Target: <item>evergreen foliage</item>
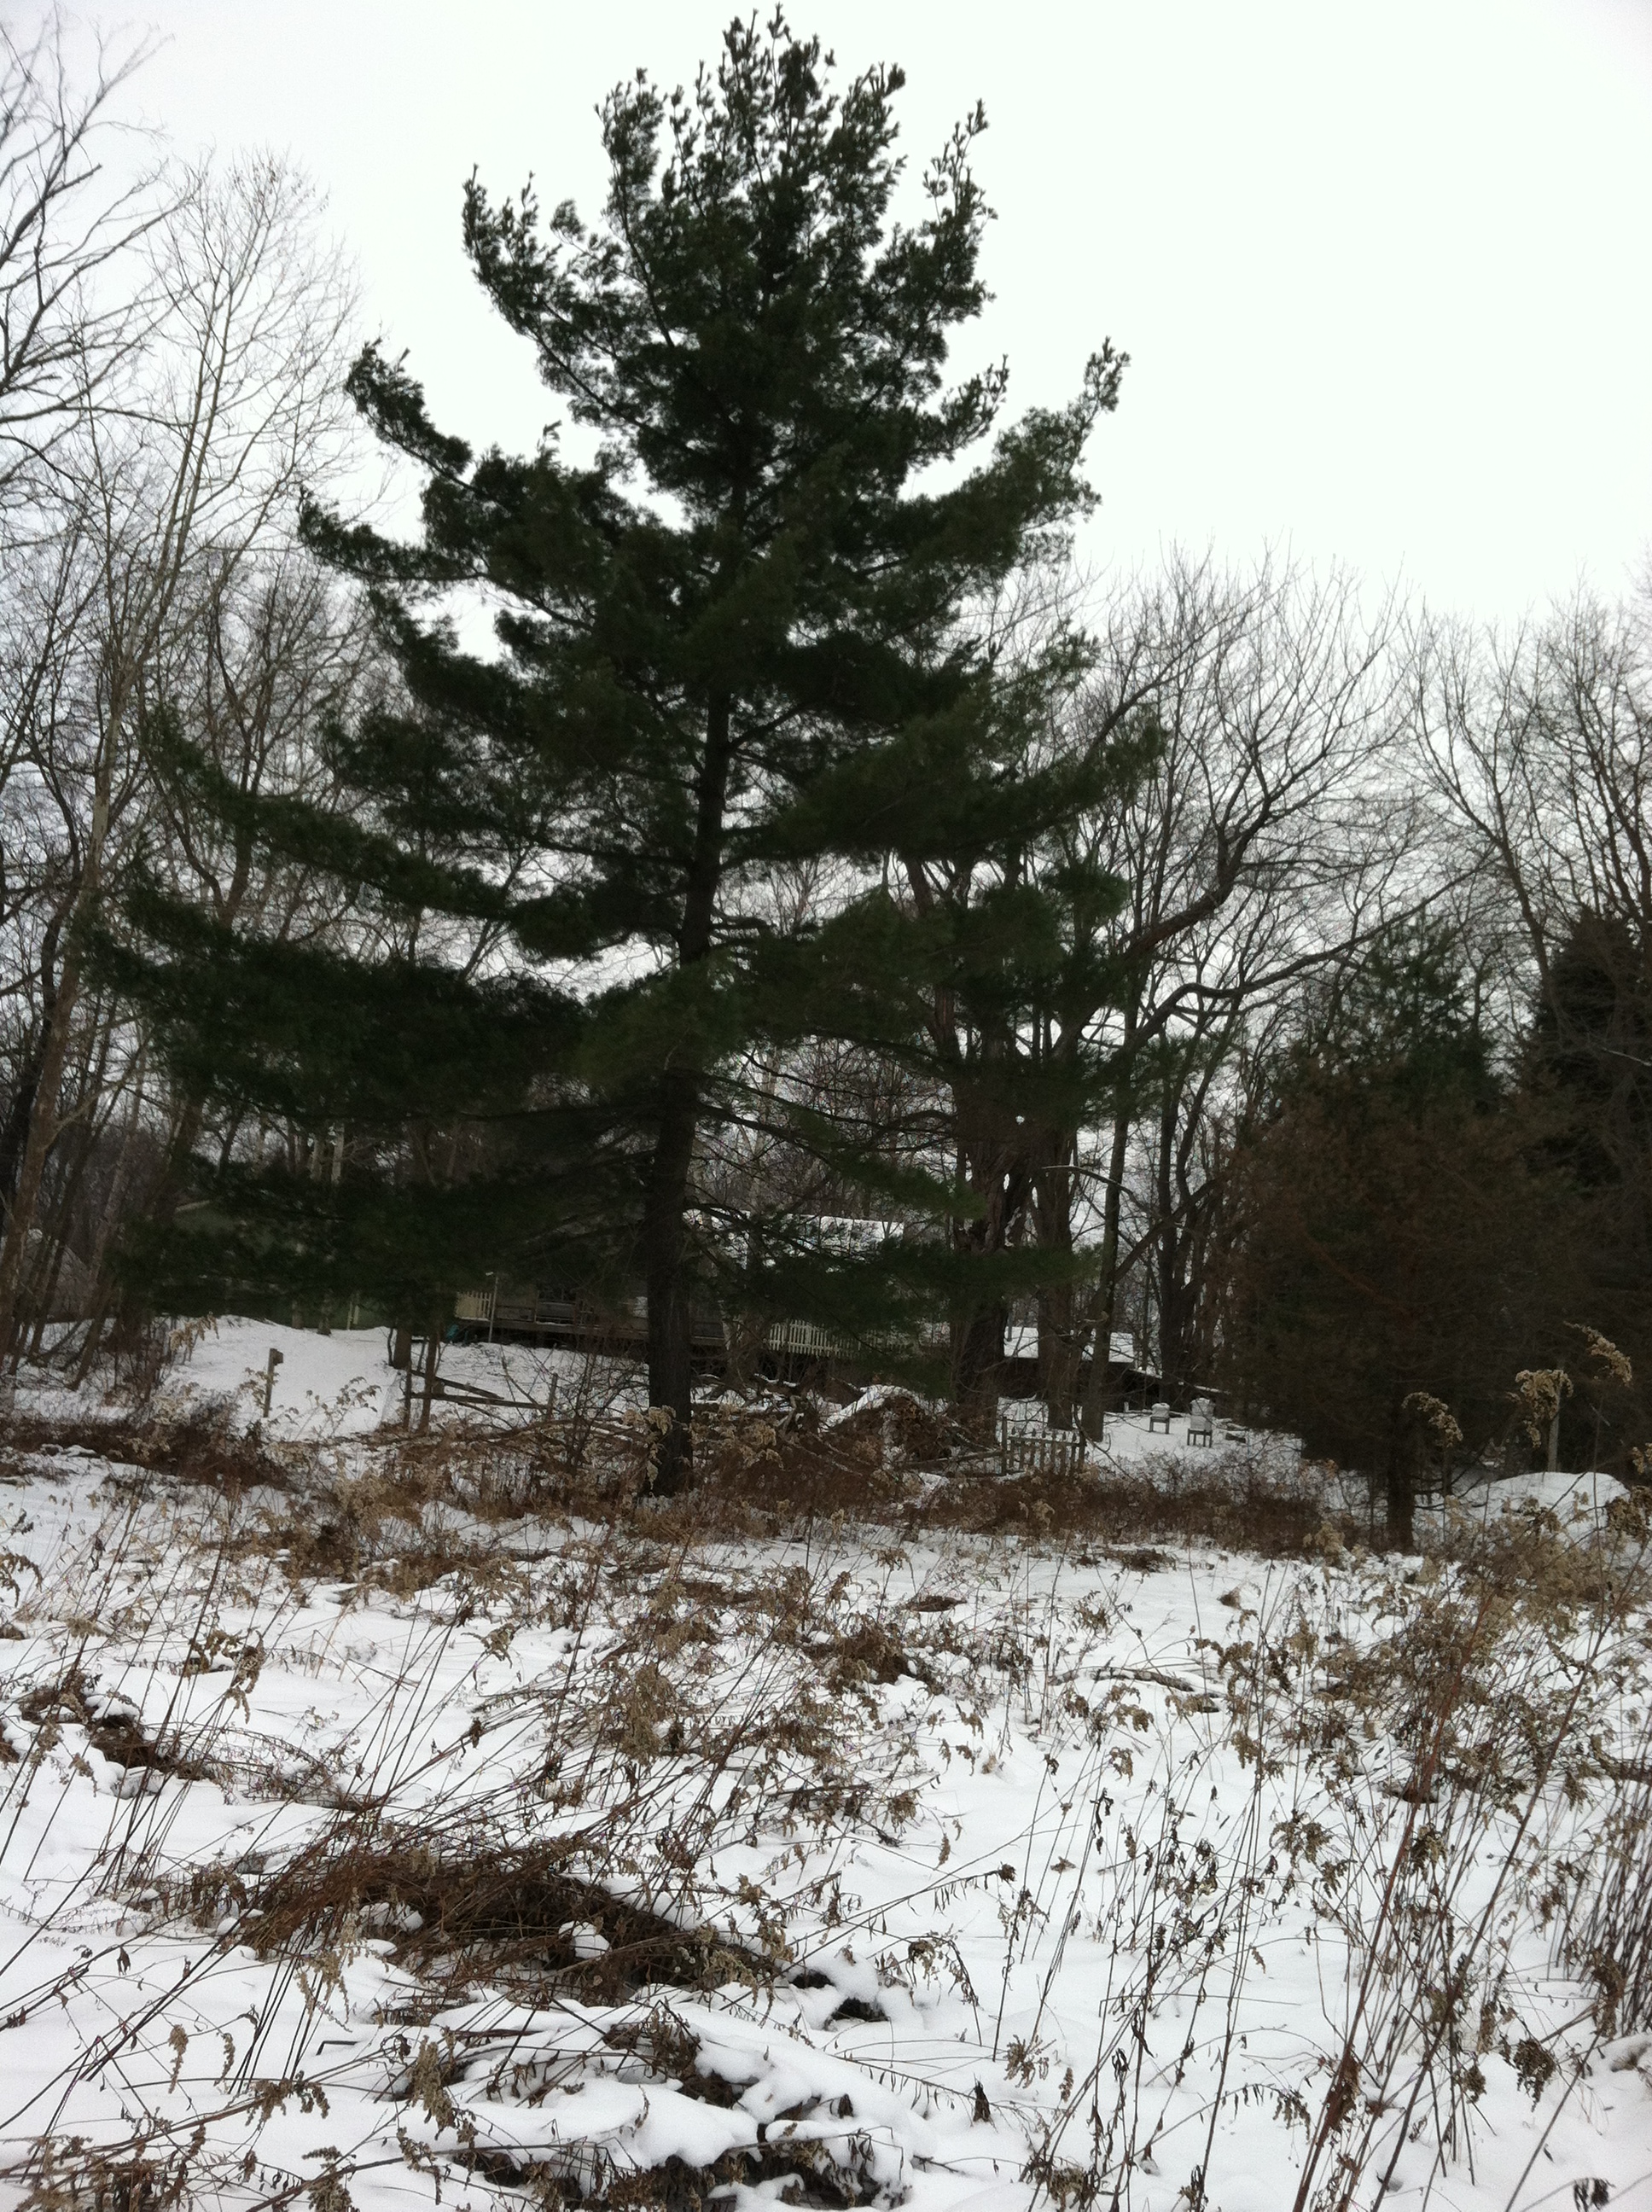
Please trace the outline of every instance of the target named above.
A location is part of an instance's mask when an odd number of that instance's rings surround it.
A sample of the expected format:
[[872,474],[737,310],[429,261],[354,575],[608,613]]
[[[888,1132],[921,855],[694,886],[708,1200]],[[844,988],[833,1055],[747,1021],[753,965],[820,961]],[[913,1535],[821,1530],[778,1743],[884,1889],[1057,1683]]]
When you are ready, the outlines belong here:
[[1102,944],[1102,925],[1116,908],[1122,888],[1106,867],[1060,849],[1047,829],[1110,801],[1139,771],[1157,740],[1151,725],[1089,745],[1064,745],[1046,755],[1029,712],[1011,773],[983,772],[965,807],[943,805],[927,828],[914,822],[897,848],[901,862],[822,931],[815,980],[834,1027],[888,1055],[924,1091],[945,1099],[947,1141],[957,1176],[948,1225],[952,1397],[966,1422],[984,1425],[994,1407],[1010,1300],[1072,1283],[1081,1266],[1068,1245],[1033,1235],[1036,1179],[1093,1116],[1119,1077],[1115,1054],[1096,1016],[1115,1000],[1119,980]]
[[[1628,1398],[1613,1408],[1606,1441],[1619,1465],[1652,1427],[1652,947],[1630,917],[1585,910],[1578,915],[1555,948],[1537,996],[1521,1069],[1522,1085],[1538,1132],[1534,1157],[1559,1176],[1567,1191],[1566,1229],[1574,1268],[1583,1282],[1578,1315],[1602,1330],[1631,1358],[1635,1381]],[[1600,1449],[1581,1401],[1562,1413],[1562,1431],[1569,1448]]]
[[[695,1164],[753,1114],[753,1048],[843,1030],[845,948],[926,992],[1050,963],[1049,914],[1014,882],[1014,857],[1114,772],[1102,759],[1041,766],[1031,744],[1052,697],[1082,672],[1084,642],[1058,623],[1010,670],[987,613],[1013,577],[1054,553],[1091,497],[1079,471],[1087,434],[1116,400],[1122,358],[1103,348],[1072,405],[999,428],[1004,368],[943,380],[949,337],[986,304],[978,258],[987,210],[970,165],[978,110],[925,173],[920,220],[895,220],[897,69],[874,69],[830,91],[830,58],[776,17],[730,27],[716,71],[667,96],[640,74],[601,109],[610,183],[601,221],[466,188],[464,237],[477,276],[576,427],[522,458],[472,449],[430,422],[418,384],[375,346],[355,364],[349,390],[375,431],[423,473],[422,536],[411,544],[313,508],[308,542],[368,589],[403,693],[331,740],[350,809],[328,818],[297,802],[239,801],[180,754],[178,768],[260,843],[348,884],[377,947],[347,956],[213,928],[144,894],[123,972],[174,1066],[222,1102],[386,1138],[362,1172],[381,1186],[392,1124],[418,1131],[425,1192],[402,1241],[425,1261],[399,1279],[428,1303],[477,1270],[477,1226],[514,1226],[490,1264],[643,1281],[662,1488],[689,1471],[690,1310],[698,1280],[738,1267],[742,1296],[814,1304],[837,1325],[872,1331],[941,1285],[934,1250],[810,1266],[795,1228],[702,1204]],[[987,890],[946,909],[782,931],[767,888],[777,866],[882,870],[894,857],[913,882],[932,866]],[[381,1192],[352,1201],[318,1184],[304,1211],[329,1213],[328,1234],[272,1224],[243,1179],[216,1193],[241,1224],[238,1249],[282,1255],[298,1273],[367,1268],[392,1245]],[[469,651],[440,607],[452,586],[477,589],[495,610],[496,653]],[[845,1179],[869,1194],[891,1186],[875,1156],[795,1112],[796,1137],[836,1151]],[[903,1170],[902,1210],[973,1215],[981,1197]],[[1003,983],[1001,1018],[1026,990]]]
[[1648,1161],[1652,1158],[1652,951],[1625,917],[1586,912],[1577,917],[1551,958],[1546,985],[1537,995],[1526,1068],[1527,1082],[1552,1099],[1558,1125],[1552,1145],[1586,1190],[1616,1188],[1625,1201],[1645,1213]]
[[1421,1398],[1449,1407],[1473,1455],[1499,1443],[1509,1423],[1509,1389],[1535,1344],[1560,1343],[1576,1296],[1559,1255],[1562,1192],[1533,1158],[1532,1122],[1495,1078],[1472,983],[1449,933],[1424,923],[1388,933],[1310,1019],[1285,1060],[1272,1109],[1242,1146],[1235,1173],[1236,1231],[1224,1310],[1225,1370],[1255,1413],[1298,1426],[1308,1451],[1364,1467],[1386,1486],[1389,1531],[1406,1542],[1424,1443],[1406,1407]]

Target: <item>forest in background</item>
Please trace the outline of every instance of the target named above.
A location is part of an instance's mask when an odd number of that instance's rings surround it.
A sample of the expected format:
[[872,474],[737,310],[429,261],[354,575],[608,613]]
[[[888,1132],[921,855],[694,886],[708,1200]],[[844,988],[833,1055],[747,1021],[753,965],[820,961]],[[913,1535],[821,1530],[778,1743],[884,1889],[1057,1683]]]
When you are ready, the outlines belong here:
[[[48,33],[7,52],[0,118],[0,1346],[77,1381],[161,1312],[243,1311],[341,1324],[349,1309],[435,1342],[455,1295],[495,1273],[614,1303],[645,1293],[665,1482],[687,1480],[690,1316],[719,1310],[737,1366],[774,1319],[817,1321],[878,1372],[916,1375],[990,1431],[1007,1327],[1033,1324],[1051,1424],[1098,1430],[1108,1374],[1087,1351],[1126,1329],[1174,1401],[1198,1390],[1383,1482],[1402,1522],[1415,1482],[1491,1454],[1640,1473],[1651,1348],[1652,867],[1647,805],[1652,600],[1577,601],[1509,634],[1369,593],[1355,578],[1188,553],[1148,574],[1085,581],[1066,559],[1084,439],[1120,401],[1122,356],[1098,353],[1072,410],[997,430],[1000,386],[940,387],[946,331],[981,310],[969,125],[931,173],[930,214],[885,249],[896,72],[855,80],[832,124],[807,42],[738,39],[695,104],[616,94],[604,112],[616,198],[596,232],[471,191],[466,240],[479,276],[595,443],[508,462],[437,431],[404,368],[368,347],[310,185],[270,159],[181,170],[163,152],[123,191],[99,157],[138,52],[77,83]],[[830,239],[803,289],[825,329],[804,407],[791,356],[741,357],[751,411],[817,442],[809,467],[779,438],[750,477],[698,420],[637,300],[661,270],[683,301],[778,235]],[[422,487],[422,543],[360,520],[367,427]],[[753,198],[751,147],[796,152],[797,204]],[[823,1248],[817,1222],[846,1215],[903,1229],[861,1253]],[[991,459],[944,491],[925,475],[994,436]]]

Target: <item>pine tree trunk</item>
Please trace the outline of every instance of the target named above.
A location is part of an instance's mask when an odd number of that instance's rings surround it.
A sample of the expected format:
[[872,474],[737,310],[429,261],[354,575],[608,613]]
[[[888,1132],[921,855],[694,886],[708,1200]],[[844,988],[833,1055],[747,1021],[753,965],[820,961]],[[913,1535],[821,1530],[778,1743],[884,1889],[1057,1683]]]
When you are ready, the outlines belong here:
[[671,1494],[683,1488],[692,1477],[692,1392],[690,1303],[683,1251],[683,1218],[697,1115],[697,1088],[693,1076],[681,1073],[665,1077],[661,1085],[662,1108],[644,1221],[649,1401],[661,1425],[652,1448],[653,1487],[657,1493]]
[[982,1203],[980,1216],[954,1227],[954,1251],[985,1265],[987,1281],[955,1315],[952,1330],[952,1397],[960,1419],[973,1433],[990,1437],[996,1426],[1008,1313],[1000,1291],[993,1296],[993,1263],[1022,1239],[1032,1184],[1029,1146],[1034,1142],[1022,1122],[1012,1120],[998,1091],[996,1075],[1008,1048],[1001,1037],[984,1054],[988,1068],[987,1081],[961,1075],[953,1080],[955,1136],[960,1177]]
[[961,1424],[974,1436],[989,1441],[995,1429],[1003,1364],[1006,1310],[1001,1304],[969,1317],[959,1328],[954,1348],[953,1376],[954,1398]]
[[1415,1475],[1418,1439],[1400,1401],[1394,1404],[1389,1413],[1387,1462],[1384,1480],[1385,1511],[1389,1543],[1406,1552],[1414,1548]]
[[[672,1494],[692,1480],[692,1393],[690,1281],[683,1232],[700,1104],[699,1070],[681,1065],[667,1068],[660,1079],[655,1146],[644,1208],[643,1245],[647,1310],[647,1349],[650,1407],[660,1426],[652,1449],[653,1487],[658,1494]],[[713,947],[716,897],[721,874],[723,825],[732,756],[732,703],[726,696],[713,699],[708,712],[706,746],[697,784],[695,837],[687,878],[678,949],[679,966],[689,969],[705,960]]]
[[1415,1486],[1410,1455],[1403,1446],[1399,1446],[1391,1459],[1386,1483],[1386,1508],[1388,1531],[1391,1543],[1407,1553],[1414,1547]]
[[1046,1407],[1048,1424],[1052,1429],[1068,1430],[1073,1424],[1080,1370],[1080,1348],[1076,1322],[1073,1290],[1070,1283],[1050,1286],[1040,1293],[1038,1304],[1038,1390]]

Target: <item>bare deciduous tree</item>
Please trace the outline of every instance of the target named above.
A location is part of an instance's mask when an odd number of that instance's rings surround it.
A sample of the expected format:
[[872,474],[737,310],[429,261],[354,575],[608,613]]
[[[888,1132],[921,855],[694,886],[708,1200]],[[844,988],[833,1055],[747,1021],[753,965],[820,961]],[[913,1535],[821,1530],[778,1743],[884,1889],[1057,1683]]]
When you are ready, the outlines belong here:
[[1121,905],[1102,927],[1098,946],[1115,989],[1102,1018],[1114,1047],[1112,1108],[1094,1158],[1062,1166],[1043,1230],[1056,1238],[1073,1233],[1066,1194],[1085,1182],[1097,1233],[1094,1285],[1080,1322],[1047,1310],[1046,1369],[1053,1374],[1058,1414],[1068,1402],[1084,1334],[1095,1346],[1084,1409],[1086,1429],[1099,1435],[1108,1388],[1108,1353],[1127,1264],[1126,1191],[1133,1146],[1144,1125],[1151,1131],[1162,1325],[1169,1314],[1178,1367],[1191,1346],[1187,1267],[1194,1249],[1199,1126],[1215,1097],[1215,1073],[1240,1040],[1250,1013],[1352,940],[1388,905],[1408,836],[1382,766],[1396,739],[1389,608],[1367,620],[1351,581],[1335,574],[1321,584],[1266,562],[1248,580],[1180,558],[1161,580],[1114,610],[1088,714],[1108,717],[1122,687],[1138,687],[1145,659],[1157,672],[1150,698],[1161,744],[1147,771],[1122,805],[1073,827],[1089,861],[1101,860],[1125,887]]
[[124,364],[118,388],[88,359],[82,370],[73,435],[61,441],[53,463],[60,538],[76,548],[76,712],[34,720],[28,756],[33,798],[58,817],[50,847],[60,908],[48,1006],[43,998],[33,1085],[0,1254],[0,1346],[9,1346],[47,1158],[58,1133],[59,1094],[82,1000],[88,930],[151,786],[143,737],[181,638],[203,622],[242,565],[289,529],[300,486],[331,463],[345,422],[338,374],[350,295],[318,234],[319,208],[311,190],[277,163],[263,160],[217,176],[197,171],[144,242],[149,283],[159,307],[143,346]]
[[149,56],[149,43],[96,40],[88,78],[83,82],[70,63],[71,34],[62,15],[53,10],[30,41],[0,24],[0,500],[23,490],[82,418],[87,392],[103,389],[148,330],[154,307],[135,251],[165,215],[171,195],[156,171],[142,169],[126,182],[112,181],[104,157],[118,135],[136,135],[118,120],[118,96]]

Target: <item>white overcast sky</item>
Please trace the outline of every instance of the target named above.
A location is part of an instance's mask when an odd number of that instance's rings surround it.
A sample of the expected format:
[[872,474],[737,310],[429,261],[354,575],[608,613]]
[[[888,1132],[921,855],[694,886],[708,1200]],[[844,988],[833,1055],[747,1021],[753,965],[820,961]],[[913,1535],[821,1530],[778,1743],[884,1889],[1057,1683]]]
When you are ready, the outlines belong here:
[[[902,138],[914,170],[978,96],[990,119],[976,165],[997,213],[985,260],[994,299],[969,356],[1009,355],[1012,402],[1060,402],[1076,388],[1085,355],[1108,334],[1133,356],[1120,411],[1095,438],[1090,471],[1104,501],[1082,541],[1091,569],[1149,562],[1172,540],[1245,560],[1269,543],[1412,587],[1439,606],[1509,620],[1584,581],[1613,594],[1647,566],[1652,526],[1652,0],[795,0],[793,26],[819,32],[847,72],[882,58],[906,68]],[[497,194],[535,174],[544,203],[569,196],[594,215],[604,181],[594,104],[640,64],[669,87],[714,52],[729,8],[687,0],[155,0],[123,18],[162,40],[133,97],[184,152],[259,146],[289,153],[326,191],[336,234],[360,266],[367,319],[426,381],[438,422],[480,442],[529,443],[551,410],[525,347],[498,326],[465,266],[458,234],[460,185],[474,165]]]

